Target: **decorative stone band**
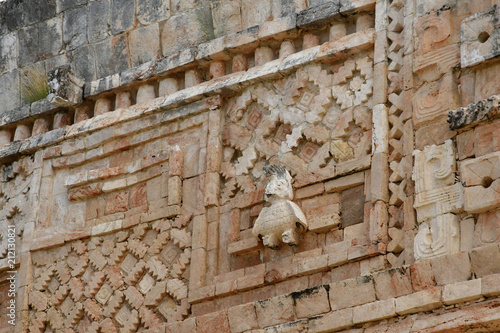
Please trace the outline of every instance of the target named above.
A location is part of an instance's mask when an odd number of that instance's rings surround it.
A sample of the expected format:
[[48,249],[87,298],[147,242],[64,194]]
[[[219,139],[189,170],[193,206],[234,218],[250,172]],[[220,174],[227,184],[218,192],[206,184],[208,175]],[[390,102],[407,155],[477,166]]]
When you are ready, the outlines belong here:
[[447,121],[451,130],[461,129],[469,127],[475,126],[481,122],[488,121],[500,117],[499,109],[500,95],[494,95],[487,99],[469,105],[465,107],[461,107],[456,110],[449,111]]

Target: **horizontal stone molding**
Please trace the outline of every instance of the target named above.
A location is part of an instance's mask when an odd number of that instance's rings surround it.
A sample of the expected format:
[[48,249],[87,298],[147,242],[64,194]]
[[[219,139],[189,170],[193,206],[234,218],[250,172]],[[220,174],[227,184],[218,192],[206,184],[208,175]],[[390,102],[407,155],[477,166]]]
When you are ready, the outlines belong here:
[[477,125],[483,122],[489,121],[500,117],[499,109],[500,95],[495,95],[476,103],[472,103],[465,107],[461,107],[455,110],[449,111],[447,121],[449,124],[449,128],[452,130],[469,128]]

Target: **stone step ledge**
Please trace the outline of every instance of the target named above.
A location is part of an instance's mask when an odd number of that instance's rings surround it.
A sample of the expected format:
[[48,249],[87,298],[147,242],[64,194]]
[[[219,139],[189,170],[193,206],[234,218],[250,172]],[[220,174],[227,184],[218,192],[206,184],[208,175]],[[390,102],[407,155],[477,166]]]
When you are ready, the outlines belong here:
[[493,96],[475,103],[472,103],[465,107],[461,107],[455,110],[449,111],[447,120],[450,130],[467,130],[481,123],[493,120],[500,117],[499,107],[500,99],[500,95],[493,95]]
[[[403,296],[436,286],[448,285],[443,301],[447,304],[455,304],[471,300],[477,297],[477,293],[470,295],[466,292],[460,292],[461,289],[478,286],[459,283],[467,281],[473,276],[482,277],[496,273],[500,273],[500,263],[495,259],[485,266],[483,258],[500,258],[500,246],[496,244],[475,248],[468,252],[462,252],[421,261],[409,266],[404,266],[383,271],[375,272],[368,276],[363,276],[333,284],[336,290],[340,287],[348,294],[353,293],[364,286],[368,288],[364,294],[370,296],[373,301]],[[319,272],[326,272],[330,269],[347,263],[385,254],[385,244],[381,243],[377,246],[369,245],[365,246],[364,256],[349,259],[350,253],[359,253],[358,246],[352,247],[344,241],[332,245],[327,249],[316,249],[301,253],[290,262],[287,258],[277,261],[258,265],[251,269],[233,271],[214,278],[214,284],[197,289],[190,290],[189,297],[190,303],[194,304],[219,298],[226,295],[235,294],[242,291],[237,281],[247,275],[252,275],[256,273],[263,273],[264,279],[255,281],[255,288],[266,287],[285,280]],[[343,309],[346,304],[342,303],[337,306]],[[331,301],[332,305],[336,303],[335,299]],[[360,302],[367,302],[364,297]],[[216,292],[224,289],[224,293]],[[400,300],[410,301],[412,298]]]
[[[187,329],[191,332],[203,331],[206,324],[218,322],[223,332],[253,333],[262,332],[298,332],[305,328],[310,332],[333,332],[356,327],[365,327],[369,322],[370,332],[378,332],[378,328],[391,327],[397,331],[416,332],[437,327],[442,329],[465,328],[472,322],[476,325],[483,323],[498,327],[500,323],[500,313],[497,309],[500,304],[500,299],[495,297],[500,295],[500,274],[492,274],[476,279],[431,287],[406,295],[380,300],[373,298],[365,303],[337,309],[338,295],[334,292],[341,282],[328,285],[322,285],[258,301],[243,304],[190,318],[181,322],[165,324],[165,332],[179,332]],[[365,290],[356,288],[342,297],[349,299],[362,297]],[[471,301],[483,301],[478,304],[470,304]],[[424,313],[432,310],[430,315]],[[369,281],[369,276],[363,278]],[[485,297],[492,298],[485,301]],[[456,305],[451,309],[449,305]],[[432,320],[427,319],[432,315]]]

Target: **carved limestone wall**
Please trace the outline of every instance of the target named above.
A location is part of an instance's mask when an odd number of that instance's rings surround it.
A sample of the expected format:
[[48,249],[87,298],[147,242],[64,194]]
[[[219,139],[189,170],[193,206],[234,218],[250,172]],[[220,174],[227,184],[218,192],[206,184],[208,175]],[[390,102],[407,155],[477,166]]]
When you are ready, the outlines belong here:
[[[500,331],[500,145],[498,101],[499,92],[498,1],[306,0],[207,1],[121,0],[42,0],[0,1],[0,91],[17,88],[28,65],[55,71],[52,95],[34,102],[22,102],[18,90],[0,94],[0,332],[135,332],[244,333],[267,332],[458,332],[474,330]],[[277,231],[266,227],[277,221],[287,225]],[[16,227],[14,239],[5,230]],[[17,289],[11,292],[12,275]]]

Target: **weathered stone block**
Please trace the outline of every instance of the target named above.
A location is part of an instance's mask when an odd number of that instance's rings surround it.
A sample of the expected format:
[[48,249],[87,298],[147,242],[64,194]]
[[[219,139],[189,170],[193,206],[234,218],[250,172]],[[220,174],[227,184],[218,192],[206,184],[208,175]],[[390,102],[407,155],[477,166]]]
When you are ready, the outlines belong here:
[[19,65],[22,66],[38,61],[38,25],[33,25],[28,27],[18,30],[18,40],[17,38],[18,46],[18,50],[19,54],[18,61]]
[[300,27],[306,26],[309,27],[321,27],[325,21],[333,17],[339,13],[340,5],[340,0],[335,0],[313,7],[309,8],[298,13],[297,20],[297,26]]
[[[30,107],[29,105],[25,105],[14,109],[12,110],[6,111],[0,114],[0,124],[2,125],[14,123],[18,122],[18,121],[28,117],[30,114]],[[46,101],[45,98],[43,101],[47,102]],[[36,102],[32,104],[35,104],[39,101]]]
[[3,73],[11,71],[17,68],[17,35],[13,33],[9,33],[0,37],[0,73]]
[[373,278],[370,276],[363,276],[358,278],[341,281],[330,284],[329,296],[332,310],[337,310],[367,303],[372,302],[376,300],[375,290]]
[[93,43],[101,40],[109,36],[110,33],[109,30],[111,14],[110,1],[108,0],[101,0],[99,1],[93,1],[88,4],[88,39],[89,43]]
[[130,32],[129,37],[129,47],[132,64],[134,66],[138,66],[148,61],[156,59],[159,57],[159,28],[157,24],[153,24],[145,27],[139,28],[134,30]]
[[311,288],[304,290],[292,293],[291,295],[295,302],[295,309],[297,318],[305,318],[315,316],[320,314],[325,313],[330,311],[330,304],[328,298],[328,292],[323,285],[317,287]]
[[494,275],[489,275],[482,278],[481,279],[481,291],[482,295],[487,297],[500,295],[500,274],[492,274]]
[[281,296],[274,297],[261,301],[255,303],[256,312],[258,321],[260,327],[265,327],[285,323],[294,320],[294,309],[293,298],[289,295],[285,295]]
[[430,260],[432,266],[432,270],[435,280],[438,285],[443,285],[456,282],[468,280],[471,276],[471,265],[469,259],[468,253],[461,252],[459,253],[453,254],[440,257]]
[[266,21],[270,18],[271,14],[271,1],[267,0],[258,0],[255,2],[242,2],[241,12],[242,18],[242,27],[243,29],[259,25]]
[[207,36],[204,29],[207,29],[197,17],[197,12],[192,11],[189,13],[180,13],[170,18],[165,25],[161,33],[162,47],[163,56],[201,43],[207,40]]
[[168,19],[170,16],[170,2],[167,0],[146,0],[144,1],[139,1],[137,4],[137,19],[141,24],[146,25],[160,21]]
[[14,71],[0,76],[0,89],[3,91],[9,91],[9,93],[0,94],[0,113],[10,110],[14,109],[20,106],[20,102],[19,83],[19,73],[16,71]]
[[54,1],[46,0],[36,1],[38,0],[29,0],[21,2],[21,5],[23,9],[22,18],[26,26],[28,25],[48,19],[54,17],[56,13],[56,5]]
[[481,297],[481,279],[472,279],[474,280],[458,282],[444,286],[442,294],[443,303],[447,305],[470,301]]
[[350,308],[341,310],[337,311],[334,311],[330,313],[310,319],[309,324],[309,332],[318,333],[324,333],[348,328],[352,326],[353,322],[353,309]]
[[342,225],[344,228],[349,226],[363,222],[364,218],[364,186],[357,186],[352,188],[345,190],[341,193],[341,198],[340,200],[342,216],[341,215]]
[[396,309],[397,314],[402,315],[419,312],[431,310],[442,306],[441,295],[441,287],[434,287],[425,290],[408,295],[399,297],[395,299]]
[[484,66],[477,69],[475,78],[474,87],[474,101],[487,99],[494,95],[500,95],[500,78],[496,74],[500,72],[500,63],[496,61],[487,66]]
[[357,307],[353,308],[353,323],[355,324],[372,321],[380,320],[392,317],[396,315],[395,303],[395,299],[391,298],[386,300],[374,302]]
[[476,65],[482,62],[500,55],[500,26],[498,22],[500,18],[500,10],[497,5],[489,9],[471,16],[463,20],[461,24],[461,63],[462,67],[467,67]]
[[[58,55],[62,47],[63,34],[62,27],[62,22],[61,17],[57,17],[50,20],[45,21],[38,24],[38,46],[37,51],[39,59],[46,59],[52,56]],[[74,47],[79,46],[75,43]]]
[[473,249],[470,253],[471,266],[473,271],[477,277],[483,277],[492,274],[500,273],[500,250],[498,244],[494,244],[482,247]]
[[71,52],[74,58],[73,68],[75,72],[76,76],[81,78],[87,82],[92,81],[96,79],[96,58],[93,45],[84,45]]
[[275,20],[278,18],[289,16],[296,16],[296,13],[306,9],[309,6],[305,0],[281,0],[279,1],[272,1],[272,16]]
[[377,295],[377,299],[381,300],[405,295],[409,294],[413,292],[411,280],[410,275],[410,270],[405,268],[396,268],[374,274],[375,288]]
[[256,313],[254,303],[246,303],[248,304],[239,305],[228,309],[228,316],[229,324],[231,332],[238,333],[253,329],[259,328]]
[[100,55],[96,57],[97,73],[97,77],[102,78],[122,71],[128,68],[128,49],[126,43],[125,35],[118,35],[95,44],[95,54]]
[[500,123],[500,118],[493,121],[480,126],[477,126],[474,130],[474,141],[475,153],[476,157],[477,157],[500,150],[500,131],[497,130]]
[[462,178],[466,186],[470,186],[481,185],[486,188],[490,186],[492,182],[500,177],[500,152],[497,152],[474,159],[470,159],[462,162],[461,168],[461,172]]
[[135,16],[135,0],[112,0],[111,7],[111,30],[113,34],[117,34],[130,29],[134,26]]
[[87,3],[88,0],[56,0],[56,5],[57,13],[59,13],[83,4]]
[[87,41],[87,7],[80,7],[75,9],[68,11],[64,14],[63,23],[63,41],[66,46],[66,49],[71,50],[76,48],[86,43]]
[[472,213],[480,213],[488,211],[493,209],[497,207],[500,203],[500,178],[494,181],[486,188],[481,185],[475,186],[465,187],[464,191],[465,203],[464,207],[467,212]]

